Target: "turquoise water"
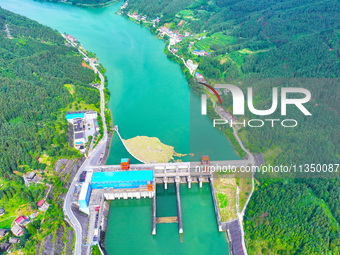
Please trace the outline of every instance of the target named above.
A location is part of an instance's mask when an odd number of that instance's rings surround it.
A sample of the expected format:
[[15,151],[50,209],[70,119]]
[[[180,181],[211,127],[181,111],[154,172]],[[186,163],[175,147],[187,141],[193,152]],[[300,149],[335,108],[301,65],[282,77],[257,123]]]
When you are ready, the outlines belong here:
[[[83,44],[84,48],[95,53],[107,70],[107,76],[109,80],[109,89],[111,93],[110,108],[112,112],[114,124],[119,126],[120,133],[125,140],[140,135],[160,138],[163,143],[173,146],[176,152],[187,154],[191,151],[195,156],[190,160],[199,160],[202,155],[209,155],[212,160],[238,159],[230,144],[220,131],[214,128],[211,121],[205,116],[200,116],[200,99],[195,95],[191,94],[185,78],[178,64],[168,59],[163,52],[164,48],[164,43],[153,36],[148,29],[114,13],[120,8],[120,3],[106,8],[96,9],[86,9],[63,4],[58,4],[25,0],[0,1],[0,6],[38,21],[62,32],[66,32],[74,36]],[[112,142],[112,147],[107,164],[118,164],[122,157],[131,157],[122,145],[117,136],[115,135]],[[188,161],[189,157],[182,159]]]
[[[141,135],[159,138],[163,143],[173,146],[178,153],[194,153],[192,160],[199,160],[202,155],[209,155],[211,160],[227,160],[238,159],[230,144],[220,131],[214,128],[211,121],[205,116],[200,116],[200,100],[196,95],[192,94],[178,64],[168,59],[163,52],[164,43],[153,36],[149,30],[121,16],[115,14],[120,4],[100,9],[86,9],[68,5],[32,1],[34,0],[0,0],[1,7],[26,16],[61,32],[65,32],[75,37],[82,43],[84,48],[95,53],[107,70],[108,85],[111,95],[109,106],[112,112],[114,125],[118,125],[122,137],[126,139]],[[157,236],[151,236],[151,199],[112,201],[106,243],[108,254],[226,254],[228,248],[225,233],[218,233],[209,186],[205,184],[202,190],[195,185],[190,190],[182,185],[181,191],[184,225],[183,243],[180,242],[177,224],[161,224],[157,226]],[[157,205],[157,216],[176,216],[177,212],[174,187],[170,185],[166,192],[159,186]],[[131,157],[115,135],[107,164],[118,164],[122,157]],[[188,161],[189,157],[183,159]]]
[[[108,236],[105,243],[106,250],[110,251],[109,254],[157,254],[174,255],[172,254],[185,255],[191,254],[200,255],[213,255],[228,254],[228,245],[225,232],[220,233],[217,226],[209,184],[204,183],[202,189],[198,188],[198,184],[192,184],[192,188],[188,189],[186,184],[181,184],[180,188],[183,219],[183,228],[184,232],[181,240],[178,230],[178,223],[165,223],[156,225],[157,235],[151,236],[151,220],[152,200],[147,198],[138,200],[115,200],[111,201],[108,228]],[[167,192],[164,192],[163,185],[157,185],[157,217],[173,216],[177,216],[176,197],[173,183],[169,188]]]

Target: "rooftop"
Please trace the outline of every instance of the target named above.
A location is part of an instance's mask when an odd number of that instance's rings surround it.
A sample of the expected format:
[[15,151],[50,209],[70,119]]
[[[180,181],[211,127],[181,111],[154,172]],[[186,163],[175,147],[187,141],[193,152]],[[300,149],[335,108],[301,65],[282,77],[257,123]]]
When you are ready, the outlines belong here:
[[11,229],[11,230],[13,233],[13,234],[17,235],[17,236],[22,234],[23,232],[22,228],[19,226],[15,224],[14,224]]
[[28,219],[26,216],[19,216],[19,217],[15,219],[15,223],[19,224],[24,221]]
[[45,203],[45,200],[41,199],[43,200],[39,200],[37,203],[37,206],[40,207]]
[[0,229],[0,236],[2,237],[6,235],[7,235],[8,231],[7,229]]
[[84,133],[82,132],[80,133],[75,133],[74,135],[75,139],[80,139],[84,137]]
[[80,182],[85,182],[87,173],[88,172],[84,171],[80,174],[79,181]]
[[18,238],[10,237],[9,239],[9,243],[16,243],[20,242],[20,239]]
[[74,126],[74,132],[75,132],[83,131],[83,120],[79,118],[80,119],[76,119],[76,120],[73,126]]
[[129,159],[127,158],[122,158],[121,161],[123,163],[128,163],[129,161]]
[[89,183],[84,183],[82,186],[79,197],[78,201],[79,200],[86,200],[86,198],[89,186]]
[[103,183],[107,182],[128,181],[152,181],[153,179],[153,171],[151,170],[142,170],[138,171],[130,171],[110,172],[94,172],[93,175],[92,179],[92,183]]
[[34,178],[36,174],[35,172],[30,172],[29,174],[28,172],[27,178],[30,179]]
[[1,243],[0,246],[0,251],[3,252],[7,251],[11,245],[12,244],[6,243]]

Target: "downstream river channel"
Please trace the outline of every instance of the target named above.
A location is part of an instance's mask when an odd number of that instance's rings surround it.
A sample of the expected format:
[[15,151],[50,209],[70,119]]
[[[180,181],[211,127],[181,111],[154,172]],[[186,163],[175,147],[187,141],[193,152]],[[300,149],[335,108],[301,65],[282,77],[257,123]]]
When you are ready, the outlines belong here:
[[[212,122],[205,116],[200,115],[200,99],[191,92],[178,64],[168,59],[164,53],[164,43],[153,36],[149,30],[115,13],[123,3],[100,9],[86,9],[64,4],[58,4],[26,0],[0,0],[0,7],[28,17],[63,33],[65,32],[77,38],[87,50],[94,52],[106,69],[111,95],[109,106],[112,112],[114,125],[118,125],[120,133],[125,140],[139,135],[158,137],[163,143],[174,147],[176,152],[185,154],[194,153],[193,158],[188,156],[182,159],[186,161],[192,160],[198,161],[202,155],[209,155],[211,160],[228,160],[239,159],[228,141],[221,132],[212,126]],[[157,236],[151,236],[151,199],[112,201],[108,230],[106,237],[106,250],[110,254],[228,254],[228,244],[224,233],[218,233],[209,185],[205,184],[201,190],[196,183],[190,189],[181,184],[182,205],[184,224],[184,233],[181,241],[178,232],[178,227],[176,223],[157,225]],[[165,192],[160,185],[157,192],[157,216],[176,216],[176,196],[171,187]],[[122,157],[131,157],[121,143],[118,137],[114,135],[111,149],[107,164],[118,164]]]

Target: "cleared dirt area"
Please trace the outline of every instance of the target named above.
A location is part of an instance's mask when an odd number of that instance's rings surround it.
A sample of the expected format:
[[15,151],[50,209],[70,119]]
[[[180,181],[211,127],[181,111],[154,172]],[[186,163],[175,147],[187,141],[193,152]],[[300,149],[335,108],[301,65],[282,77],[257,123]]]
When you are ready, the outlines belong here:
[[248,197],[251,190],[251,173],[245,173],[236,177],[234,175],[222,174],[217,175],[214,179],[214,183],[216,194],[218,204],[220,212],[222,222],[227,222],[233,220],[237,218],[236,200],[237,192],[237,186],[239,189],[239,211],[241,212]]

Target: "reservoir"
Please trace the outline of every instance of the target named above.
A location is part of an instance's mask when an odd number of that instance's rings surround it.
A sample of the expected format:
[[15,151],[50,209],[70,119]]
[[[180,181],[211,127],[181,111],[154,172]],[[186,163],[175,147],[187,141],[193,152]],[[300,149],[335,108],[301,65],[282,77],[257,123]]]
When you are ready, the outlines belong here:
[[[0,0],[1,7],[30,18],[55,29],[62,33],[66,32],[77,38],[86,50],[94,52],[107,70],[108,86],[111,93],[110,104],[114,125],[119,125],[119,132],[125,140],[139,135],[142,136],[158,137],[162,143],[173,146],[176,152],[185,154],[194,153],[193,157],[186,156],[181,160],[186,161],[192,160],[198,161],[202,155],[209,155],[211,160],[228,160],[239,159],[228,141],[219,130],[213,127],[208,117],[201,115],[200,99],[190,92],[187,82],[178,64],[168,59],[164,53],[164,43],[153,36],[149,30],[121,16],[115,14],[122,3],[99,9],[86,9],[64,4],[58,4],[25,0]],[[176,223],[158,224],[156,237],[151,235],[151,199],[112,201],[106,243],[107,253],[113,254],[227,254],[228,246],[225,233],[218,233],[209,184],[204,184],[202,189],[198,189],[198,184],[193,184],[191,190],[181,184],[181,193],[184,229],[183,239],[181,244]],[[175,197],[169,184],[169,189],[165,192],[161,186],[157,187],[158,207],[157,216],[172,216],[176,210]],[[121,158],[130,156],[115,134],[107,164],[119,164]]]

